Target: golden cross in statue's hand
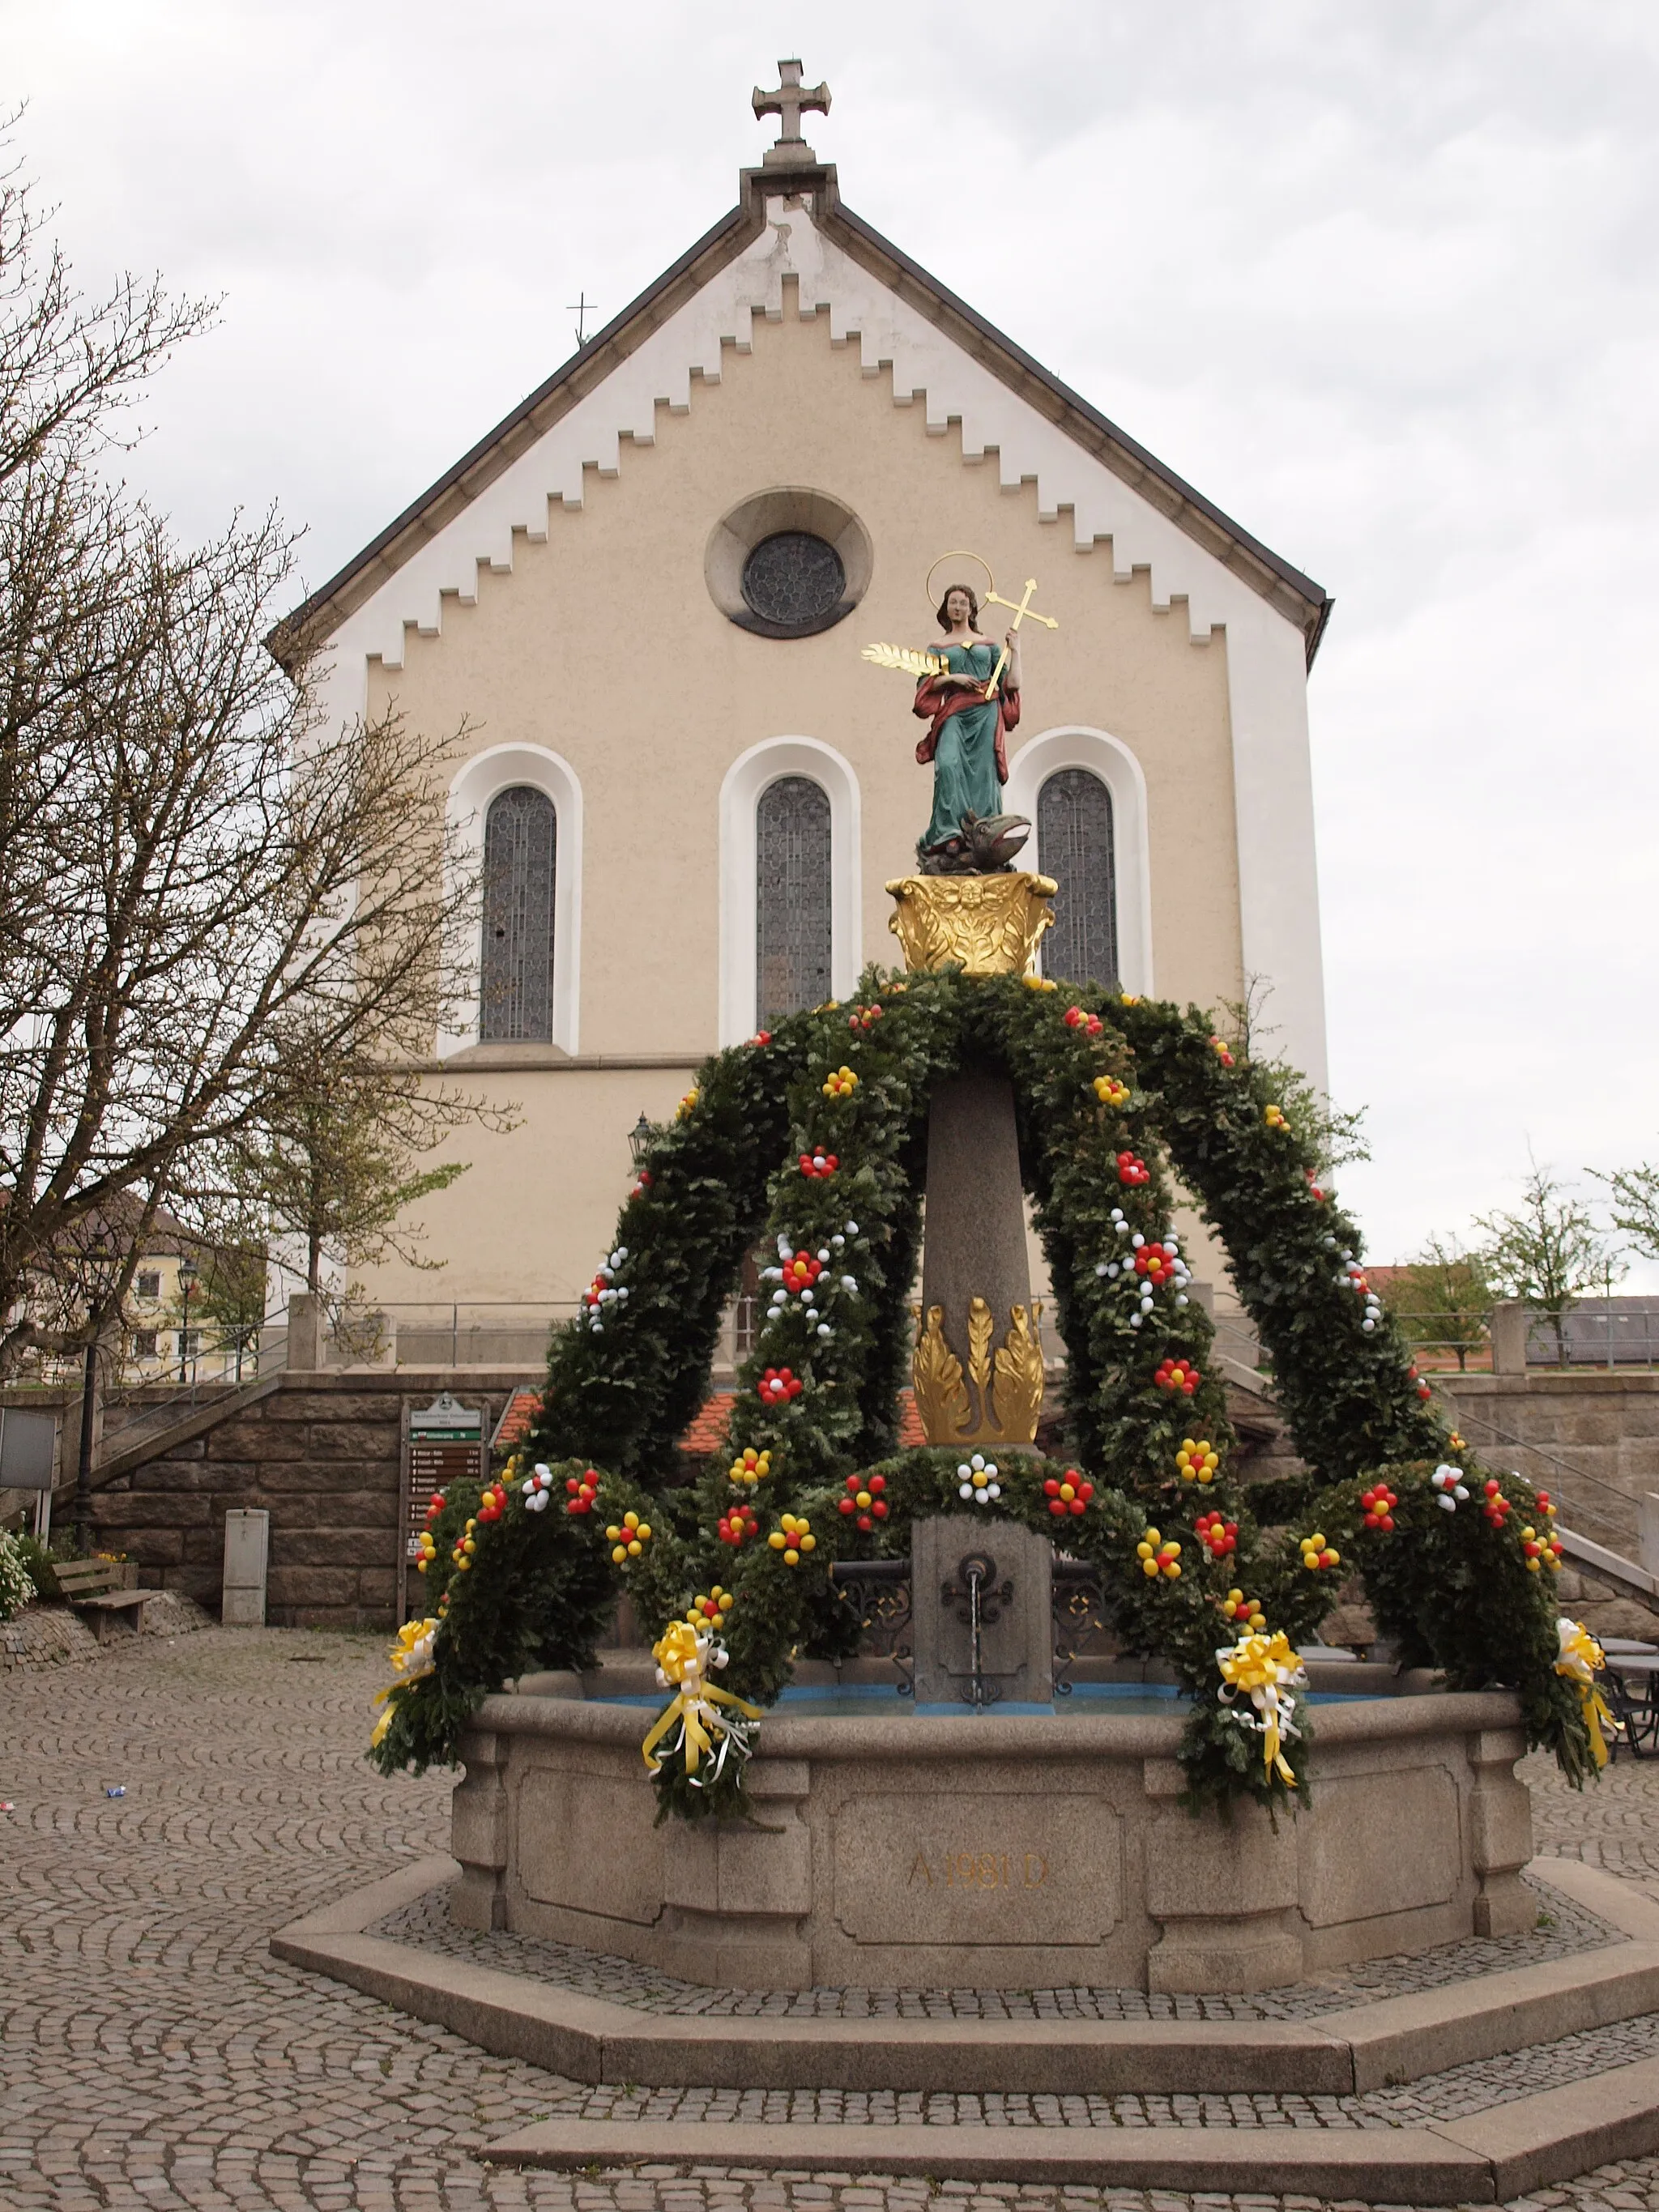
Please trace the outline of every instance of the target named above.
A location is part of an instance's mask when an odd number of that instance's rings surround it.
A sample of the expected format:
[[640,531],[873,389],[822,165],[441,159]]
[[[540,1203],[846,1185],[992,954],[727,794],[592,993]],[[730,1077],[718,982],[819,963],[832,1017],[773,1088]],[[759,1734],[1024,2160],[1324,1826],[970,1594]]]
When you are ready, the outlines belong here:
[[[1027,615],[1053,630],[1060,627],[1057,619],[1046,617],[1031,607],[1030,602],[1036,586],[1036,580],[1028,578],[1025,581],[1021,602],[1017,603],[1003,597],[992,589],[986,593],[986,604],[994,604],[1010,609],[1014,616],[1011,628],[1016,635]],[[986,687],[985,696],[988,699],[994,696],[1000,681],[1011,657],[1009,647],[1005,645]]]

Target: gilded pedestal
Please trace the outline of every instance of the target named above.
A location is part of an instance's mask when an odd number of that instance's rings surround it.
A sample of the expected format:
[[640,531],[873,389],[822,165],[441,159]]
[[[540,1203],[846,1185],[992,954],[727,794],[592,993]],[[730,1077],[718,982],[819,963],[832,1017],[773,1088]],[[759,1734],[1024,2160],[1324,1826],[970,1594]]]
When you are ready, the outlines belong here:
[[884,886],[897,903],[889,927],[899,938],[909,971],[958,966],[969,975],[1016,974],[1033,971],[1038,942],[1054,921],[1050,902],[1058,887],[1055,880],[1036,873],[1019,872],[984,875],[917,876],[891,880]]

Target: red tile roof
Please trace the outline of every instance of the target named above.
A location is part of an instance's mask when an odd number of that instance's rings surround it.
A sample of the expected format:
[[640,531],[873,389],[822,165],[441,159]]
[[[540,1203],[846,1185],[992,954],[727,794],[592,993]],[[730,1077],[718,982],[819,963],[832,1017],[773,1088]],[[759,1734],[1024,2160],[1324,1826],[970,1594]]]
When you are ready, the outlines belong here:
[[715,1394],[708,1398],[679,1440],[679,1449],[698,1458],[711,1455],[724,1449],[728,1423],[735,1401],[734,1393],[728,1391]]
[[507,1454],[522,1443],[541,1407],[541,1394],[523,1388],[514,1392],[509,1399],[491,1438],[491,1449],[495,1454]]
[[[735,1394],[723,1391],[708,1398],[679,1440],[679,1449],[695,1456],[704,1456],[723,1449]],[[899,1392],[899,1444],[902,1449],[925,1447],[927,1441],[911,1389]]]

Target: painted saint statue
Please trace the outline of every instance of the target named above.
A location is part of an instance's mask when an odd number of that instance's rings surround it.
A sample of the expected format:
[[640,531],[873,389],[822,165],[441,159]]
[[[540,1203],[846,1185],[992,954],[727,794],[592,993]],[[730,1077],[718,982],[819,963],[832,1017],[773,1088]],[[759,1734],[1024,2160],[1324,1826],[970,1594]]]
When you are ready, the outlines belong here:
[[948,587],[936,613],[945,643],[929,649],[946,660],[948,672],[926,675],[918,682],[914,712],[931,726],[916,747],[917,762],[934,767],[932,817],[917,848],[919,863],[927,872],[976,872],[1005,865],[1006,854],[973,834],[981,824],[1001,821],[1001,792],[1008,774],[1006,733],[1018,726],[1020,712],[1020,665],[1018,631],[1011,628],[1005,639],[1006,659],[994,696],[985,691],[1000,656],[995,644],[978,633],[979,602],[971,588],[957,583]]

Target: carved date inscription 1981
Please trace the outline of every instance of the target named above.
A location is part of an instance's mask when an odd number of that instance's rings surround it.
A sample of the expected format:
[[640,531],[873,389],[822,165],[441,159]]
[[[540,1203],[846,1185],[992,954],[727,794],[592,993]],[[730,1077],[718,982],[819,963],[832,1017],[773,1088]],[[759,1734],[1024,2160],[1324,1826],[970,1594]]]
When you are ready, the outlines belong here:
[[937,1883],[956,1889],[1039,1888],[1047,1884],[1049,1875],[1048,1862],[1042,1853],[1029,1850],[1022,1854],[955,1851],[937,1855],[931,1862],[926,1850],[917,1850],[908,1877],[910,1887],[922,1885],[930,1889]]
[[[851,1796],[836,1810],[834,1848],[834,1911],[841,1931],[856,1944],[962,1948],[1098,1944],[1106,1939],[1121,1915],[1121,1820],[1109,1805],[1085,1792],[979,1792],[971,1802],[957,1792],[922,1789],[902,1791],[875,1790]],[[907,1973],[926,1970],[914,1961],[883,1970]]]

